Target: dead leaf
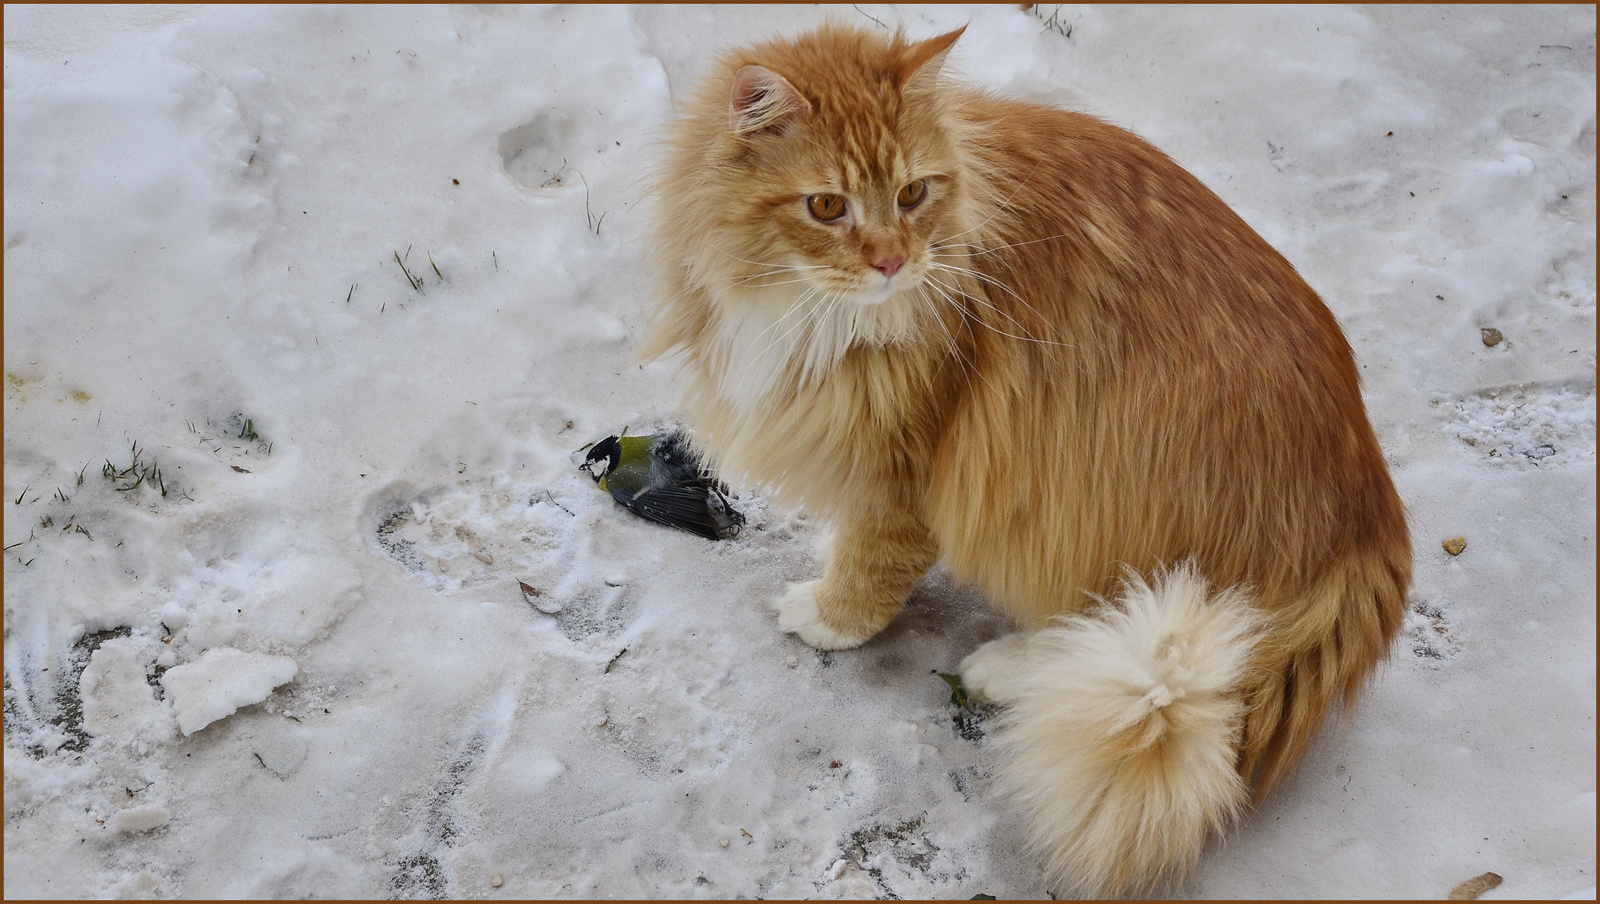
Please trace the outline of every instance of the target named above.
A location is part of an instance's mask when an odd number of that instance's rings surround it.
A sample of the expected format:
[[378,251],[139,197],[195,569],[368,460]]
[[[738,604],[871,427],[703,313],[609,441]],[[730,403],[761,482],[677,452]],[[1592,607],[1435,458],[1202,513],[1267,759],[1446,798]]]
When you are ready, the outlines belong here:
[[1493,872],[1488,872],[1457,885],[1448,895],[1449,900],[1476,900],[1481,894],[1502,884],[1502,877]]
[[552,615],[562,610],[561,603],[551,598],[546,597],[538,589],[519,579],[518,583],[526,601],[540,612]]

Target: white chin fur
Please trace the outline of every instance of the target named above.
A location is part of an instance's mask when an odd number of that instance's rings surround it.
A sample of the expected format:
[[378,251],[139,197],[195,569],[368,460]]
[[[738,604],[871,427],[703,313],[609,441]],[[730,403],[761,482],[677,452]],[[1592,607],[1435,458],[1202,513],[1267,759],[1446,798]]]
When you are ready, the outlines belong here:
[[741,411],[753,410],[777,389],[815,382],[836,366],[854,344],[883,346],[910,337],[921,305],[902,289],[889,289],[902,283],[898,278],[877,292],[829,293],[803,284],[726,291],[720,299],[716,365],[720,370],[719,389],[721,396]]
[[853,295],[852,299],[856,304],[866,307],[882,304],[906,288],[906,282],[903,278],[891,277],[883,281],[870,285],[866,288],[860,290]]

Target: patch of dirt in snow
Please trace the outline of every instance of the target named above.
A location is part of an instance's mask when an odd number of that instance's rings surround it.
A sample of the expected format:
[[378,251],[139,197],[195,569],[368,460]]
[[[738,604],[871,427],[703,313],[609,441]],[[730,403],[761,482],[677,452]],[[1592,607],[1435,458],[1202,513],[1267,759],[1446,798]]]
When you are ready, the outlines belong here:
[[460,896],[453,877],[443,861],[448,849],[456,845],[467,830],[466,816],[456,801],[483,757],[486,745],[483,736],[472,736],[446,765],[443,777],[421,807],[420,826],[404,843],[403,852],[391,860],[390,887],[394,898],[442,900]]
[[953,874],[938,869],[935,863],[941,848],[931,839],[926,814],[900,821],[876,823],[851,831],[841,843],[845,864],[835,864],[834,870],[839,871],[843,865],[852,865],[869,877],[883,898],[898,899],[902,896],[894,891],[893,874],[898,873],[917,874],[930,880],[943,881],[961,878],[961,870]]
[[1451,399],[1447,402],[1452,418],[1446,429],[1483,459],[1525,466],[1542,467],[1595,460],[1595,402],[1593,385],[1531,385],[1488,388]]
[[582,567],[581,557],[591,556],[592,526],[572,511],[584,503],[564,503],[545,486],[490,480],[442,486],[419,492],[387,496],[374,508],[372,536],[380,552],[405,568],[410,577],[429,590],[447,592],[499,581],[514,589],[521,581],[534,588],[564,635],[575,641],[597,634],[614,637],[633,622],[637,600],[625,581],[587,579],[596,570]]
[[107,640],[130,636],[131,628],[120,627],[85,634],[47,666],[40,666],[24,655],[17,685],[12,684],[10,669],[4,681],[4,737],[8,744],[16,743],[36,759],[64,750],[82,753],[89,745],[89,736],[85,728],[80,679],[94,652]]
[[1456,630],[1453,618],[1439,605],[1432,602],[1413,600],[1405,616],[1404,625],[1405,643],[1415,658],[1424,661],[1440,662],[1453,659],[1460,650],[1460,644],[1455,634]]
[[433,590],[457,590],[515,574],[541,575],[561,570],[575,515],[556,500],[547,488],[527,484],[480,481],[439,487],[391,500],[381,507],[374,528],[375,541],[386,555],[403,566],[420,583]]

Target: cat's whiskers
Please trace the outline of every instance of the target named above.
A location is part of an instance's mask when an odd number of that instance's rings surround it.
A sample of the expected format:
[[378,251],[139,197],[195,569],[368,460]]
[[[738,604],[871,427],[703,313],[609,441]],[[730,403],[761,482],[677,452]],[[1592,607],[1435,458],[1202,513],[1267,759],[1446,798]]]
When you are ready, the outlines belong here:
[[788,271],[773,271],[771,272],[743,277],[730,283],[729,288],[757,287],[767,288],[809,282],[809,277],[801,275],[791,279],[776,281],[758,281],[769,277],[778,275]]
[[971,253],[975,255],[986,255],[1009,249],[1050,241],[1067,237],[1071,235],[1070,233],[1060,233],[1058,234],[1030,240],[997,245],[985,248],[979,248]]
[[[1025,308],[1028,312],[1041,320],[1045,320],[1029,302],[999,279],[972,267],[962,266],[958,264],[941,262],[939,258],[952,258],[963,261],[970,261],[973,253],[965,251],[957,253],[945,252],[941,248],[930,253],[930,265],[936,267],[966,275],[1003,291]],[[1016,274],[1009,261],[1002,258],[1002,264],[1015,276]],[[964,248],[971,248],[970,243],[961,243]]]
[[796,330],[804,328],[814,329],[815,321],[815,305],[809,304],[818,294],[823,294],[823,304],[827,304],[832,292],[821,287],[811,286],[797,300],[778,320],[756,337],[757,340],[779,326],[791,315],[798,311],[802,313],[793,325],[780,334],[772,338],[761,351],[763,355],[770,351],[779,343],[789,338]]
[[[809,332],[802,344],[805,354],[800,363],[801,368],[799,378],[802,385],[808,382],[836,364],[849,344],[848,338],[842,339],[837,335],[841,326],[835,318],[835,313],[841,304],[846,303],[844,294],[836,290],[829,290],[824,301],[825,306],[820,314],[812,317],[808,324]],[[847,328],[846,333],[854,332]]]
[[[933,256],[943,259],[954,259],[952,266],[961,266],[970,270],[974,276],[984,276],[983,272],[972,266],[977,246],[972,243],[961,243],[962,252],[956,253],[940,253]],[[996,286],[1005,290],[1031,313],[1038,317],[1038,312],[1026,300],[1021,298],[1002,281],[997,273],[991,276]],[[1020,279],[1021,275],[1016,270],[1014,257],[1008,256],[990,259],[990,263],[998,262],[1012,279]]]
[[[1025,324],[1009,313],[984,298],[977,292],[961,292],[955,287],[938,282],[930,272],[927,278],[945,290],[959,294],[985,307],[1014,324],[1024,335],[1018,337],[980,319],[980,323],[998,334],[1041,344],[1070,348],[1075,347],[1071,344],[1034,336]],[[1039,313],[1011,289],[992,277],[970,269],[930,261],[930,268],[934,271],[969,277],[1007,292],[1037,318]],[[956,303],[955,298],[950,298],[952,303]]]
[[996,217],[1010,208],[1010,203],[1027,184],[1043,163],[1042,159],[1029,171],[1028,175],[1018,182],[1016,186],[1004,201],[995,206],[993,211],[982,221],[962,231],[946,237],[946,240],[958,238],[969,233],[981,229]]
[[824,269],[826,265],[814,265],[787,263],[775,261],[758,261],[738,256],[719,247],[709,246],[716,252],[732,260],[758,267],[764,267],[779,268],[783,270],[807,270]]
[[787,339],[798,329],[809,327],[815,318],[815,306],[811,301],[819,295],[823,294],[825,303],[827,290],[822,287],[810,285],[796,299],[778,319],[756,336],[754,341],[758,342],[769,333],[781,326],[788,318],[796,313],[800,314],[792,326],[768,340],[765,346],[761,349],[760,354],[764,356],[780,343]]
[[[960,266],[956,264],[944,263],[937,260],[930,260],[929,266],[935,269],[969,277],[981,283],[992,286],[1007,294],[1036,318],[1044,320],[1037,310],[1020,295],[998,279],[973,268]],[[1020,327],[1023,326],[1009,315],[1005,315]]]
[[[794,349],[792,345],[786,352],[777,348],[794,330],[804,326],[810,316],[808,309],[822,288],[810,286],[795,294],[780,316],[773,317],[772,299],[752,297],[737,305],[724,308],[717,331],[717,352],[713,365],[724,396],[742,408],[749,409],[770,393],[791,369]],[[788,329],[779,334],[773,334],[797,313],[801,314]]]
[[[803,271],[826,269],[824,265],[815,265],[773,261],[758,261],[739,256],[713,245],[711,249],[731,260],[757,267],[766,268],[760,272],[741,275],[731,279],[727,285],[731,288],[758,287],[770,287],[807,281]],[[775,282],[765,282],[767,278],[784,274],[796,274],[794,279]]]
[[[1036,337],[1028,333],[1026,326],[1004,311],[975,293],[962,292],[958,289],[944,284],[930,273],[926,279],[927,284],[933,285],[949,303],[962,309],[966,313],[968,321],[975,321],[996,334],[1021,341],[1025,341],[1047,346],[1067,348],[1075,348],[1075,345]],[[1015,324],[1025,335],[1017,335],[1007,332],[995,325],[973,315],[960,304],[957,295],[971,300],[991,310]]]
[[929,295],[931,285],[925,281],[917,287],[915,296],[929,312],[929,316],[936,322],[946,338],[946,344],[961,366],[962,374],[970,394],[972,390],[971,376],[975,372],[984,383],[991,389],[995,388],[974,362],[963,353],[958,342],[940,314],[937,301]]

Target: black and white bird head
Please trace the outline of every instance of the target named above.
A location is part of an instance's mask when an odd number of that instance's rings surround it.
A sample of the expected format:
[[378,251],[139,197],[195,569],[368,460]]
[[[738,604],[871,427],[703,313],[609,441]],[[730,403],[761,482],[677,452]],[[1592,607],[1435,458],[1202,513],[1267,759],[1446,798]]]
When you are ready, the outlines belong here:
[[619,437],[611,436],[596,443],[588,453],[585,461],[579,468],[589,473],[594,480],[598,482],[613,471],[620,464],[622,452]]

